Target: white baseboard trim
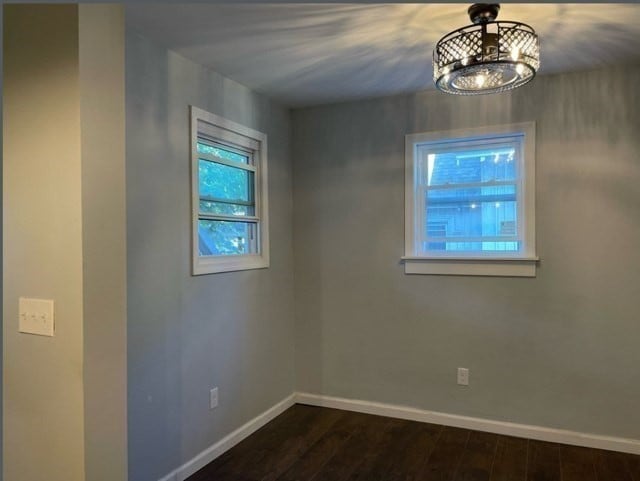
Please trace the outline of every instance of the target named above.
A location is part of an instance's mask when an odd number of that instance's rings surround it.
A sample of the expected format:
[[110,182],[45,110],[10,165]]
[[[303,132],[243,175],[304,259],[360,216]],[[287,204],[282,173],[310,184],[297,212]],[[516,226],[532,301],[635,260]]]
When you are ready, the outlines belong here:
[[160,481],[183,481],[190,476],[211,462],[225,452],[256,431],[290,407],[295,404],[296,393],[294,393],[276,404],[226,436],[222,439],[203,451],[181,466],[159,480]]
[[298,392],[295,397],[296,403],[333,408],[364,413],[463,428],[519,437],[572,445],[624,452],[634,454],[640,454],[640,440],[614,437],[557,429],[478,418],[457,415],[424,410],[403,406]]

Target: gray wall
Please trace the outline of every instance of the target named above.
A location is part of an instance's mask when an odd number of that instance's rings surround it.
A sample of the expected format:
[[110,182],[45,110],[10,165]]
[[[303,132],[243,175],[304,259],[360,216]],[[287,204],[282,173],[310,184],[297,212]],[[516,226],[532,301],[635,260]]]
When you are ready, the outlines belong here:
[[[3,430],[3,411],[2,407],[3,399],[3,340],[2,342],[3,330],[0,325],[0,473],[3,473],[3,438],[2,434]],[[0,35],[4,40],[4,9],[0,7]],[[3,71],[4,61],[4,49],[0,49],[0,71]],[[4,303],[3,278],[0,281],[0,301]],[[0,125],[3,125],[0,129],[0,143],[3,143],[3,130],[4,130],[2,117],[0,115]],[[2,217],[2,211],[0,208],[0,235],[2,235],[3,224]],[[2,193],[2,170],[0,170],[0,196]],[[3,268],[3,255],[0,254],[0,268]],[[3,100],[1,95],[0,98],[0,109],[3,109]],[[3,73],[1,74],[4,79]]]
[[[302,391],[413,406],[437,411],[640,439],[638,368],[640,362],[638,313],[640,305],[640,135],[640,68],[633,67],[536,78],[532,84],[511,93],[471,98],[431,92],[297,110],[293,114],[295,279],[297,389]],[[515,278],[404,275],[402,265],[404,225],[404,135],[408,133],[479,126],[532,120],[537,121],[537,244],[541,262],[535,279]],[[456,367],[470,368],[470,387],[456,386]]]
[[[132,481],[157,480],[288,395],[294,390],[293,347],[294,339],[293,302],[292,205],[289,112],[236,83],[160,47],[129,31],[126,46],[127,154],[128,354],[129,476]],[[189,104],[268,133],[271,266],[267,269],[191,277],[190,273],[190,181]],[[218,385],[220,407],[209,411],[209,389]]]

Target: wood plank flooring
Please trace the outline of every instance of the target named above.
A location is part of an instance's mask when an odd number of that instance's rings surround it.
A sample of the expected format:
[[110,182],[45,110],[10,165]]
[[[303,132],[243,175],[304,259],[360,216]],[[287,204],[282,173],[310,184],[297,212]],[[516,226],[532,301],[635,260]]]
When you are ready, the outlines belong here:
[[510,437],[476,431],[303,405],[295,405],[189,478],[188,481],[640,481],[640,456]]

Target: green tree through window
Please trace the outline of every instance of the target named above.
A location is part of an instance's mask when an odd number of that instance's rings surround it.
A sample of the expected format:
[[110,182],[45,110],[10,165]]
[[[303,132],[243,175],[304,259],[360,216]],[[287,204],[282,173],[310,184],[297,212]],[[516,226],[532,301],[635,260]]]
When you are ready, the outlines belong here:
[[[254,172],[247,169],[251,160],[251,155],[237,152],[201,140],[197,145],[198,151],[202,156],[199,160],[199,209],[201,213],[224,217],[219,219],[199,219],[199,247],[200,255],[237,255],[254,253],[255,223],[243,221],[242,217],[253,217],[255,213],[255,191]],[[237,221],[232,217],[238,217]]]

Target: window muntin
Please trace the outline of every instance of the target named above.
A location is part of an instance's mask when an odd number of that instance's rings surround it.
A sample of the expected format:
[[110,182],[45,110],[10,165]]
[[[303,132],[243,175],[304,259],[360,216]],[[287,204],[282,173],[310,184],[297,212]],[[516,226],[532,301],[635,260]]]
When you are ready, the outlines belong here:
[[264,267],[268,267],[268,244],[266,170],[266,135],[227,120],[192,107],[192,178],[194,222],[193,235],[194,252],[193,269],[194,274],[202,274]]
[[537,258],[535,248],[535,123],[525,123],[450,131],[410,134],[406,136],[405,220],[405,272],[411,274],[436,274],[534,276]]

